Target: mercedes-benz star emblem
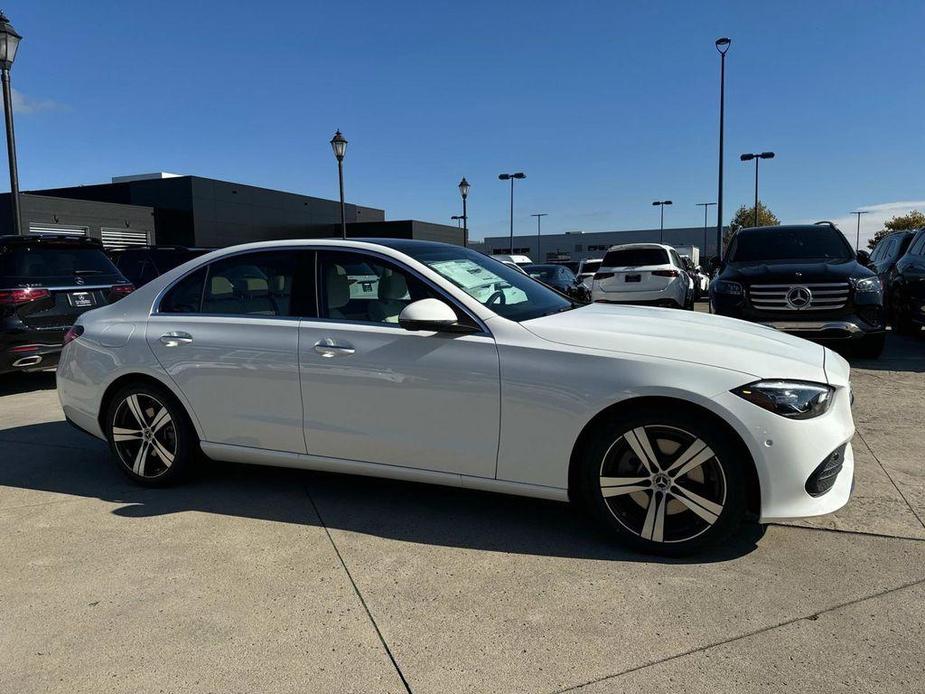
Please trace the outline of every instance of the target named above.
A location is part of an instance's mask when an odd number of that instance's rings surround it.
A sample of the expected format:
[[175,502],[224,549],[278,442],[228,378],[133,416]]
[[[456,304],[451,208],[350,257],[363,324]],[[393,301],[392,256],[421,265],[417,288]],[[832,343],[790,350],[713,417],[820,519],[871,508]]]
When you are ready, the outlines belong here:
[[786,298],[787,303],[791,308],[799,310],[808,307],[812,300],[812,293],[806,286],[797,286],[791,288],[788,292]]

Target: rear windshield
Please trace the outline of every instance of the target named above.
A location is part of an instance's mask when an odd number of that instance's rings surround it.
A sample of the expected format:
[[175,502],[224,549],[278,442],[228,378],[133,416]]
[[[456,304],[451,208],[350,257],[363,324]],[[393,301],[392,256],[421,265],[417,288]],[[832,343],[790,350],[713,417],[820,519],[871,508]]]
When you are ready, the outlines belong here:
[[601,261],[594,260],[596,261],[587,261],[583,263],[580,267],[580,271],[583,273],[595,273],[599,269],[601,265]]
[[101,249],[89,247],[55,246],[47,244],[31,246],[8,246],[0,248],[0,276],[10,276],[36,278],[63,277],[105,275],[118,275],[118,271]]
[[603,259],[602,266],[607,267],[622,267],[626,266],[633,267],[670,264],[669,255],[666,250],[661,248],[632,248],[619,250],[609,251]]
[[531,265],[527,265],[522,268],[532,277],[547,282],[556,279],[558,275],[558,268],[554,266]]
[[828,226],[819,226],[799,229],[764,229],[739,233],[734,237],[729,257],[729,262],[748,262],[782,260],[826,259],[849,259],[853,257],[853,253],[844,236],[838,230]]

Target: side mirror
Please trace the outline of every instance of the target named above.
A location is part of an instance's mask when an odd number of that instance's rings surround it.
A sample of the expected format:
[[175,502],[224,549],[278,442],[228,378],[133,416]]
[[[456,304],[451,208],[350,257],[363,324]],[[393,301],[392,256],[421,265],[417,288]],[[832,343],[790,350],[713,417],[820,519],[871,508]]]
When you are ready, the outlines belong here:
[[863,250],[858,250],[856,255],[858,262],[864,265],[869,267],[871,264],[871,256],[867,251]]
[[459,323],[455,311],[444,302],[434,298],[426,298],[411,303],[402,310],[399,316],[399,325],[403,328],[410,331],[465,332],[475,332],[472,327]]

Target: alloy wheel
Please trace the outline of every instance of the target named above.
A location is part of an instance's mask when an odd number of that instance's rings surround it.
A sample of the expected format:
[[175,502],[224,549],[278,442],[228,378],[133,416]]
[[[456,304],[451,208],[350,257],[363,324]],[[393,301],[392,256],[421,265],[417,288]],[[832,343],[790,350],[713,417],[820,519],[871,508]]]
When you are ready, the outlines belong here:
[[695,434],[674,426],[660,425],[644,425],[625,431],[609,448],[602,459],[599,473],[600,491],[607,509],[624,528],[643,539],[657,543],[679,543],[691,540],[713,527],[721,516],[726,500],[727,485],[722,465],[713,450]]
[[138,476],[151,479],[159,477],[169,470],[177,454],[177,429],[168,409],[157,398],[145,393],[134,393],[127,396],[116,409],[113,416],[112,437],[115,449],[122,464]]

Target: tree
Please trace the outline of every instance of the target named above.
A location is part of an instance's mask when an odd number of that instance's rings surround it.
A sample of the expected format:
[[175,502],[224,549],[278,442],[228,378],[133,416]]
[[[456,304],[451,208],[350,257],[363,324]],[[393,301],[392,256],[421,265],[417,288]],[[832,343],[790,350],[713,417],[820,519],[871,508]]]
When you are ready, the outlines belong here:
[[873,237],[868,241],[868,247],[873,250],[879,241],[897,231],[912,230],[925,227],[925,214],[917,210],[911,210],[908,214],[895,216],[893,217],[884,224],[884,229],[877,231]]
[[[732,236],[742,228],[749,228],[755,226],[755,210],[754,206],[750,206],[742,205],[736,212],[729,226],[724,235],[724,245],[728,246]],[[766,205],[760,201],[758,203],[758,226],[775,226],[780,225],[780,221]]]

